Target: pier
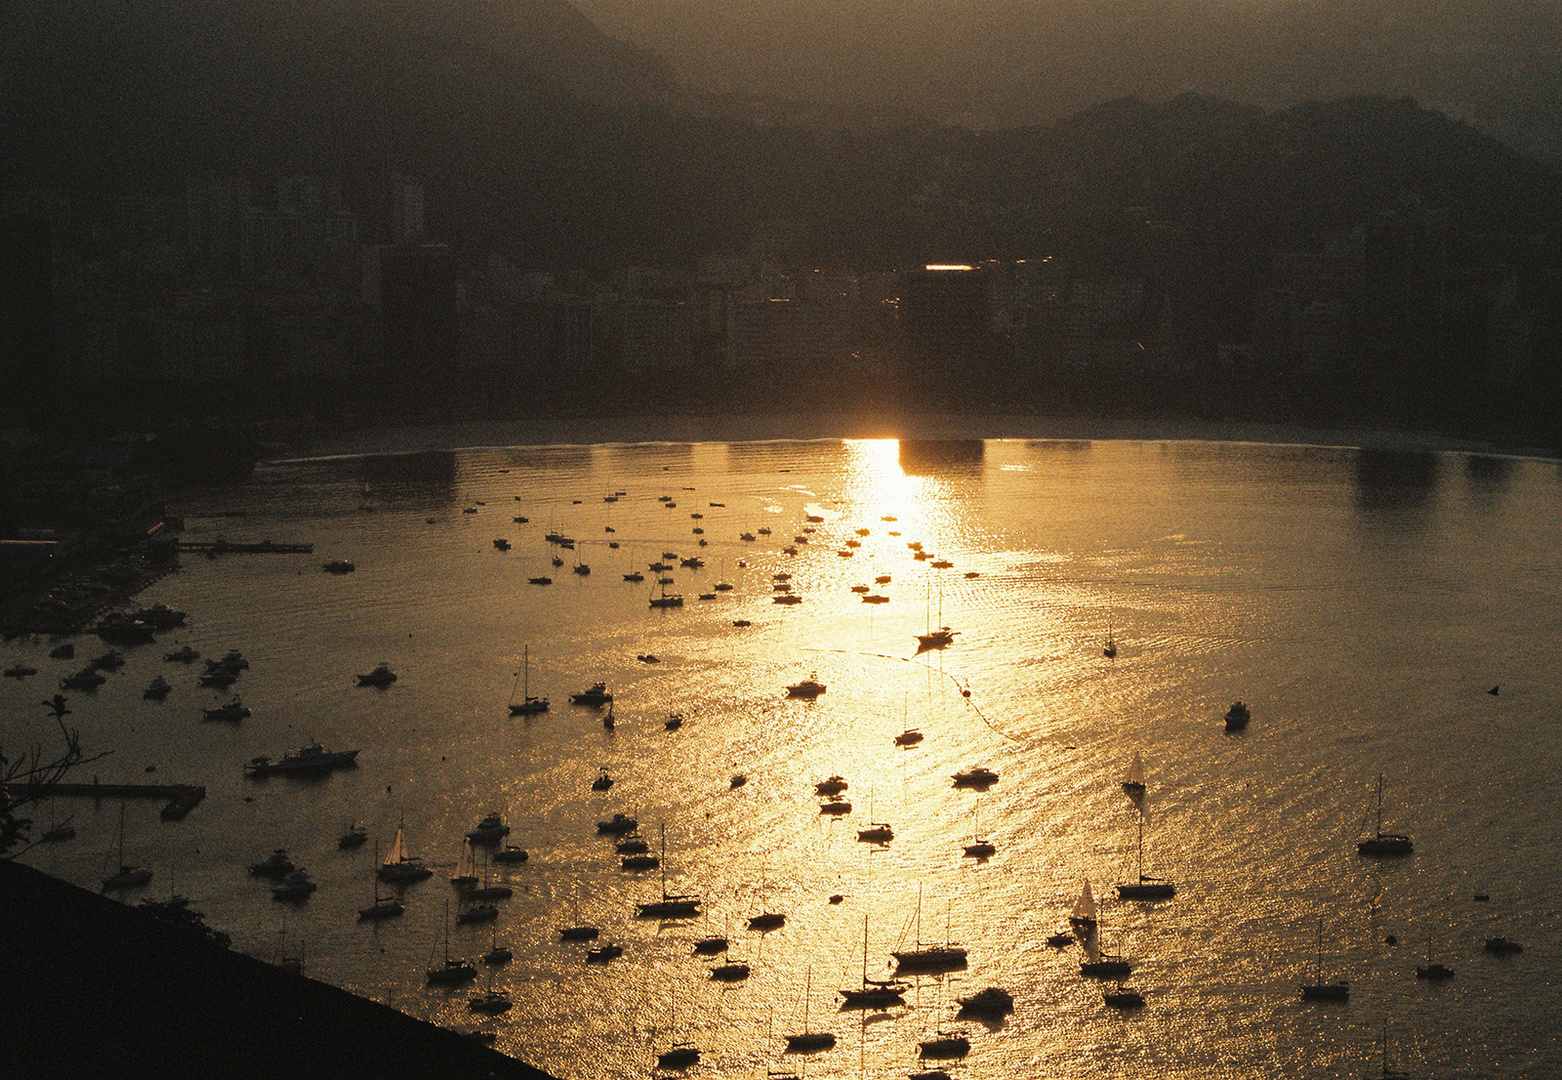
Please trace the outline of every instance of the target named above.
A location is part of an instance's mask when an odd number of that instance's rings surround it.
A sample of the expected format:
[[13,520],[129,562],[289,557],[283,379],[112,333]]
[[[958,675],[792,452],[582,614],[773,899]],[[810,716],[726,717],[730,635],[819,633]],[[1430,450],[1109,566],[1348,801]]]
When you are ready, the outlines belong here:
[[278,542],[267,540],[256,542],[233,542],[220,538],[212,541],[178,541],[178,551],[200,553],[212,556],[231,553],[238,554],[311,554],[314,549],[313,543]]
[[160,814],[164,821],[182,820],[206,795],[205,786],[179,785],[109,784],[94,782],[86,784],[59,783],[50,785],[23,785],[21,789],[27,795],[45,797],[129,798],[168,799]]

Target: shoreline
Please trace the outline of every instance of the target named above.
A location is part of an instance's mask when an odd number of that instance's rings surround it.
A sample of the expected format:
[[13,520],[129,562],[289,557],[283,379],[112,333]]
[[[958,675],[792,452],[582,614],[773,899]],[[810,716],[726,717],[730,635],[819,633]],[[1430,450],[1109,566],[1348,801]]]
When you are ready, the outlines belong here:
[[992,439],[1134,441],[1200,441],[1414,452],[1464,453],[1562,461],[1562,449],[1506,445],[1496,441],[1381,429],[1327,428],[1253,421],[1214,422],[1185,419],[1111,419],[1017,415],[932,414],[906,418],[876,418],[844,413],[792,414],[701,416],[568,417],[509,421],[461,421],[439,424],[360,428],[318,432],[301,436],[295,446],[265,460],[282,463],[324,458],[386,455],[523,446],[558,446],[835,440],[840,439]]
[[430,1077],[554,1080],[551,1076],[457,1032],[210,942],[189,930],[14,861],[0,860],[0,979],[7,988],[6,1007],[0,1010],[0,1037],[7,1076],[75,1078],[130,1076],[289,1077],[293,1080],[331,1080],[351,1076],[424,1080]]

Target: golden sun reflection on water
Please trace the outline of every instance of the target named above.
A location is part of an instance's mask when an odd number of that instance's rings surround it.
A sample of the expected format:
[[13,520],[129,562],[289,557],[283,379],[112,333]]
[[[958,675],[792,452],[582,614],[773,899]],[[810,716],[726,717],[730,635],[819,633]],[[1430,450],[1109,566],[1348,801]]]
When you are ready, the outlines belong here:
[[[187,640],[209,655],[237,646],[255,659],[241,689],[256,715],[239,727],[192,723],[203,692],[182,683],[162,706],[139,697],[162,651],[132,650],[126,672],[76,708],[85,735],[212,792],[178,828],[131,808],[139,862],[179,867],[179,888],[258,956],[303,939],[313,974],[440,1023],[473,1027],[464,995],[424,987],[461,834],[490,808],[503,811],[532,860],[503,872],[515,889],[496,928],[455,927],[453,950],[479,956],[496,933],[517,955],[495,979],[517,1006],[496,1028],[502,1049],[567,1077],[642,1077],[675,1037],[700,1042],[703,1074],[740,1077],[788,1067],[814,1077],[900,1077],[916,1068],[918,1040],[954,1023],[955,999],[992,984],[1013,993],[1017,1011],[1000,1027],[969,1023],[968,1077],[1360,1075],[1370,1041],[1360,1018],[1393,1010],[1417,1056],[1442,1075],[1481,1076],[1484,1064],[1443,1060],[1482,1040],[1519,1049],[1503,1075],[1547,1074],[1533,1020],[1558,1014],[1558,989],[1517,963],[1498,968],[1467,948],[1454,984],[1426,994],[1382,937],[1457,924],[1462,948],[1489,930],[1547,947],[1561,914],[1527,867],[1557,862],[1545,801],[1511,795],[1546,788],[1557,756],[1551,662],[1562,499],[1545,469],[1518,466],[1471,504],[1354,472],[1339,452],[1196,445],[865,440],[471,450],[433,460],[272,466],[245,487],[203,494],[211,511],[248,508],[247,528],[355,557],[358,573],[339,579],[282,556],[193,562],[145,595],[192,611]],[[367,929],[353,915],[371,894],[370,850],[343,854],[333,840],[346,820],[365,820],[377,841],[401,822],[438,877],[404,890],[405,918]],[[918,979],[904,1007],[868,1016],[838,1010],[835,992],[861,980],[865,921],[870,978],[918,931],[923,940],[955,939],[971,949],[967,971]],[[1075,947],[1049,948],[1086,876],[1102,898],[1107,944],[1132,958],[1148,1006],[1131,1019],[1106,1008]],[[660,874],[625,871],[594,826],[617,811],[637,815],[654,849],[665,822],[667,888],[702,894],[700,919],[659,923],[634,918],[634,905],[658,896]],[[304,741],[363,749],[358,769],[312,782],[244,780],[240,763]],[[1371,778],[1387,770],[1392,827],[1417,833],[1413,860],[1368,867],[1353,856]],[[307,905],[282,912],[242,870],[243,862],[285,844],[322,883]],[[1135,750],[1146,763],[1144,870],[1177,879],[1174,901],[1123,903],[1111,887],[1136,872],[1137,810],[1119,782]],[[84,842],[38,853],[58,873],[92,882],[115,831],[111,812],[81,807]],[[1331,964],[1353,983],[1349,1012],[1301,1006],[1319,915],[1329,918]],[[669,551],[707,563],[673,570],[684,608],[650,610],[645,583],[621,580]],[[626,948],[613,965],[590,965],[556,931],[586,921]],[[726,933],[751,977],[724,986],[691,945]],[[782,1035],[801,1029],[810,980],[809,1019],[841,1043],[804,1063],[781,1052]],[[520,720],[504,709],[526,649],[531,691],[553,698],[549,713]],[[575,534],[591,576],[551,570],[544,531]],[[602,679],[617,693],[615,730],[566,696]],[[850,815],[820,815],[814,784],[837,772],[849,780]],[[385,659],[402,675],[386,692],[353,689],[349,675]],[[1220,716],[1236,696],[1254,705],[1251,730],[1227,737]],[[917,634],[945,622],[961,632],[949,649],[916,654]],[[981,765],[1000,774],[986,793],[954,788],[952,774]],[[816,673],[829,690],[813,702],[786,698],[784,687]],[[39,695],[6,679],[0,700],[23,716]],[[788,915],[780,931],[749,933],[746,921],[764,910]],[[236,528],[191,506],[193,532]],[[887,846],[857,839],[873,820],[892,825]],[[985,862],[961,854],[979,836],[997,848]],[[776,583],[793,586],[801,604],[773,604]],[[1472,912],[1467,895],[1479,883],[1493,901]],[[913,726],[926,741],[903,749],[894,736]],[[882,590],[886,604],[863,604],[856,585]],[[46,643],[15,646],[45,668]],[[1115,662],[1101,656],[1109,627],[1121,645]]]

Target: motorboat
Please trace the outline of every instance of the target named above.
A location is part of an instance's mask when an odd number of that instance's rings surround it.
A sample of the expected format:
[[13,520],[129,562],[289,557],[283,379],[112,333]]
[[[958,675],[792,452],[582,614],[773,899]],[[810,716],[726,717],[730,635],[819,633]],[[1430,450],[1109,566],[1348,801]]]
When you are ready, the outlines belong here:
[[803,602],[803,597],[796,594],[779,594],[772,597],[772,603],[787,605],[795,605]]
[[354,572],[356,568],[354,563],[346,560],[333,560],[323,564],[322,569],[326,572],[337,575],[342,575]]
[[199,658],[201,654],[196,650],[187,644],[178,650],[164,654],[164,660],[168,662],[190,663]]
[[984,767],[974,767],[952,775],[952,787],[966,789],[984,789],[990,787],[998,781],[999,777],[997,773]]
[[678,712],[672,712],[664,724],[665,731],[675,731],[681,728],[685,720],[684,714]]
[[815,784],[815,791],[818,795],[832,798],[849,789],[849,783],[842,776],[833,775]]
[[1132,1009],[1141,1007],[1145,1004],[1142,994],[1133,988],[1120,986],[1116,989],[1103,992],[1104,1003],[1109,1007],[1121,1009]]
[[913,728],[904,731],[895,737],[894,744],[898,747],[909,747],[914,746],[923,741],[924,735],[920,730]]
[[786,689],[786,696],[790,698],[797,698],[809,700],[815,699],[827,691],[826,685],[817,681],[817,673],[813,673],[808,679],[789,685]]
[[584,941],[595,940],[599,934],[598,928],[590,926],[575,926],[573,927],[561,928],[559,932],[561,941]]
[[280,760],[273,760],[267,757],[256,757],[244,767],[247,775],[296,774],[323,772],[355,765],[359,750],[330,751],[316,741],[307,746],[286,752]]
[[585,690],[570,694],[570,700],[574,704],[600,707],[613,701],[613,695],[607,691],[605,683],[599,682]]
[[172,690],[172,684],[168,683],[166,679],[159,675],[150,682],[143,692],[143,698],[160,701],[165,699]]
[[19,663],[5,669],[3,673],[5,677],[18,678],[25,678],[37,674],[38,669],[27,665]]
[[616,842],[615,847],[616,854],[625,855],[643,854],[649,851],[649,845],[644,839],[632,838]]
[[611,819],[597,822],[597,831],[599,835],[623,836],[638,830],[638,822],[635,817],[616,812]]
[[279,848],[274,850],[266,859],[249,866],[249,874],[256,876],[274,879],[279,881],[297,869],[295,865],[288,856],[286,849]]
[[821,804],[819,812],[821,815],[834,816],[842,816],[848,814],[852,811],[852,802],[837,799]]
[[457,922],[466,925],[495,920],[498,915],[497,905],[482,903],[470,905],[458,913]]
[[106,678],[96,670],[88,668],[82,670],[62,678],[59,685],[63,689],[93,691],[106,682]]
[[622,946],[610,943],[588,950],[585,959],[587,963],[604,964],[621,956],[623,952]]
[[526,850],[513,845],[508,845],[490,855],[490,860],[495,863],[514,864],[523,863],[529,860],[529,854]]
[[360,824],[353,824],[338,839],[338,848],[344,850],[355,850],[361,847],[368,840],[368,832],[366,827]]
[[397,675],[385,664],[380,664],[367,674],[356,676],[358,686],[366,686],[384,689],[397,680]]
[[1233,703],[1225,716],[1225,727],[1228,732],[1245,730],[1250,720],[1250,711],[1247,705],[1240,700]]
[[939,1031],[932,1038],[919,1041],[919,1055],[925,1058],[946,1059],[963,1057],[970,1052],[970,1040],[962,1034]]
[[973,1018],[995,1022],[1012,1013],[1014,1009],[1014,1000],[1012,995],[1007,991],[997,987],[989,987],[971,996],[957,999],[960,1007],[957,1016],[962,1019]]
[[603,792],[608,790],[613,786],[614,782],[613,778],[603,769],[593,781],[591,787],[594,792]]
[[310,879],[305,871],[298,869],[286,875],[282,881],[271,889],[274,900],[302,901],[318,889],[318,885]]
[[964,856],[980,859],[986,859],[991,857],[996,853],[997,847],[991,842],[984,839],[979,839],[963,846]]
[[534,585],[545,586],[550,585],[554,582],[551,577],[543,576],[531,577],[527,579],[530,584]]
[[479,824],[465,833],[465,837],[476,844],[489,844],[496,843],[511,832],[511,828],[502,821],[501,815],[496,812],[489,814],[482,819]]
[[244,705],[238,696],[234,696],[227,704],[213,708],[202,708],[204,720],[237,722],[247,718],[252,715],[251,710]]
[[751,965],[741,961],[731,961],[716,966],[711,971],[710,980],[730,983],[746,980],[751,973]]
[[858,830],[858,842],[881,844],[888,844],[894,837],[893,829],[889,823],[877,822],[872,822],[869,827]]

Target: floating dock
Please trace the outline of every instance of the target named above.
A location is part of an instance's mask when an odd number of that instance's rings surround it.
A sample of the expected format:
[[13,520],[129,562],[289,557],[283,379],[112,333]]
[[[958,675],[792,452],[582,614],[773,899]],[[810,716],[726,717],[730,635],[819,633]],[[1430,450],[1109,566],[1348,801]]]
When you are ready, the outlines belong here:
[[230,553],[241,554],[311,554],[314,550],[314,543],[279,542],[267,540],[256,542],[234,542],[221,539],[210,541],[179,541],[178,551],[217,555]]
[[164,821],[181,820],[206,796],[205,786],[179,785],[109,784],[95,782],[86,784],[59,783],[50,785],[22,785],[22,791],[29,796],[56,797],[119,798],[159,798],[169,800],[160,813]]

